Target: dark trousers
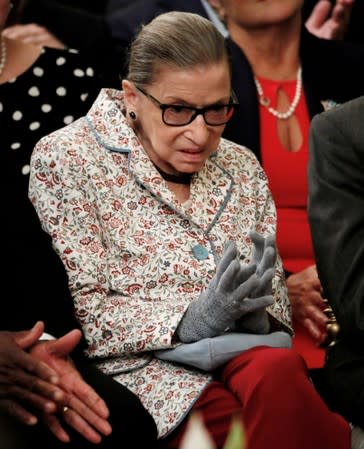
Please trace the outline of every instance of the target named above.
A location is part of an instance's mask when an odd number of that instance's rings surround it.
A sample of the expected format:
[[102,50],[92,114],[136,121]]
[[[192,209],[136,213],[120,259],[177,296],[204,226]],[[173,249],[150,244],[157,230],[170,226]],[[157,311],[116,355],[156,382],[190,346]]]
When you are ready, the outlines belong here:
[[337,344],[328,350],[326,362],[323,371],[323,376],[326,388],[326,399],[330,406],[346,418],[350,422],[359,426],[364,429],[364,348],[356,348],[352,345],[340,340]]
[[88,362],[78,362],[77,366],[83,377],[98,393],[105,401],[109,407],[110,415],[109,421],[113,429],[112,435],[103,438],[102,443],[97,445],[88,442],[77,433],[67,428],[71,436],[71,443],[64,444],[60,442],[45,428],[41,424],[28,427],[0,414],[0,449],[32,449],[43,447],[47,449],[127,449],[135,448],[142,449],[155,449],[157,439],[157,430],[153,419],[145,409],[138,398],[131,392],[108,376],[102,373]]

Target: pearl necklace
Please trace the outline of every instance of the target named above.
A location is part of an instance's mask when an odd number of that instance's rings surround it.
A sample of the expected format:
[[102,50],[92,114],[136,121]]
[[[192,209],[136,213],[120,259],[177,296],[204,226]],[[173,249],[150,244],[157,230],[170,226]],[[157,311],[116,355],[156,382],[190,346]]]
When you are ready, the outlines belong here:
[[302,90],[302,70],[300,66],[297,73],[297,79],[295,95],[291,104],[286,112],[280,112],[273,108],[269,106],[270,102],[269,98],[264,96],[264,93],[261,85],[259,81],[254,77],[254,79],[259,99],[260,104],[266,108],[271,114],[277,118],[282,120],[286,120],[292,116],[299,102],[301,96]]
[[1,37],[0,55],[0,76],[1,76],[5,67],[7,60],[7,48],[5,40],[2,38]]

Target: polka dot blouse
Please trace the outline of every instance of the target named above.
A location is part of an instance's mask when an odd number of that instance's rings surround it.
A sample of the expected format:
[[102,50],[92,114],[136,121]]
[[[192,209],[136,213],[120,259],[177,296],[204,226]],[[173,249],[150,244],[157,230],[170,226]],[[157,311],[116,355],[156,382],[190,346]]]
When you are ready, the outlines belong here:
[[101,88],[93,68],[85,64],[77,52],[70,50],[59,50],[47,48],[43,50],[41,54],[30,69],[19,76],[0,86],[0,126],[3,158],[5,150],[6,165],[12,178],[18,178],[17,190],[19,186],[19,174],[23,177],[23,185],[26,189],[23,194],[27,194],[30,155],[35,145],[40,138],[49,133],[70,123],[77,118],[86,114]]

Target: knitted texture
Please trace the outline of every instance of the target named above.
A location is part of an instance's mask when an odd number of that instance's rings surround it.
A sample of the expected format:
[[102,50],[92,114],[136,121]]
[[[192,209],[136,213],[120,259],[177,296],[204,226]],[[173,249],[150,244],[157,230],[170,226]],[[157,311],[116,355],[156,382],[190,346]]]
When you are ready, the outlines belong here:
[[264,290],[260,285],[261,279],[256,272],[261,261],[259,257],[264,255],[264,250],[256,253],[256,258],[252,263],[243,265],[240,261],[236,244],[229,241],[224,250],[222,257],[217,266],[216,274],[210,283],[206,291],[202,292],[199,297],[190,304],[177,330],[177,334],[180,340],[185,343],[197,341],[203,338],[213,337],[221,334],[234,325],[236,320],[259,309],[264,309],[273,302],[270,295],[251,299],[252,295]]

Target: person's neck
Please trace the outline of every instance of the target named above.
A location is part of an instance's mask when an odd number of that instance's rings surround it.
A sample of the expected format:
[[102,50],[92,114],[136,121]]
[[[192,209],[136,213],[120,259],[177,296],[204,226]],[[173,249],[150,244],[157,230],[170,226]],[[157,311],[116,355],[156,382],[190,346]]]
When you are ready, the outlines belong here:
[[252,67],[254,75],[273,80],[280,81],[295,79],[300,62],[299,53],[301,25],[297,21],[291,23],[283,24],[273,27],[252,30],[244,29],[234,24],[229,25],[229,31],[231,39],[241,48]]
[[168,173],[161,169],[161,168],[154,164],[157,170],[165,181],[177,184],[188,185],[190,185],[191,179],[193,175],[193,173],[176,173],[174,174]]
[[28,44],[18,40],[4,38],[6,42],[7,50],[7,61],[0,79],[0,84],[6,83],[9,80],[19,76],[30,68],[39,57],[42,51],[42,47],[37,46]]

